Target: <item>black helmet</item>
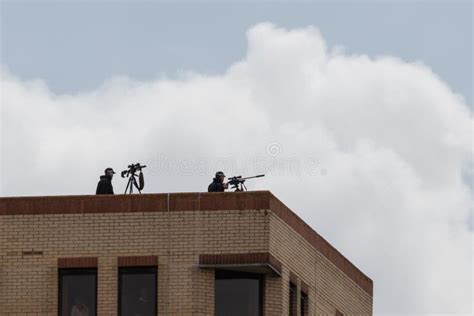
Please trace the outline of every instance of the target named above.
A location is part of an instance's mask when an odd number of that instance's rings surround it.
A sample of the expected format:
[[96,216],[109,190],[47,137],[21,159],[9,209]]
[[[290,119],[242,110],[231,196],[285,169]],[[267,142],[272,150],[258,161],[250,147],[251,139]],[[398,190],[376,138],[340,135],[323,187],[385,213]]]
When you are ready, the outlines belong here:
[[217,171],[219,172],[216,172],[215,176],[216,178],[221,177],[225,177],[225,174],[221,171]]
[[112,171],[113,174],[115,174],[114,170],[111,168],[109,167],[104,170],[104,174],[107,174],[107,171]]

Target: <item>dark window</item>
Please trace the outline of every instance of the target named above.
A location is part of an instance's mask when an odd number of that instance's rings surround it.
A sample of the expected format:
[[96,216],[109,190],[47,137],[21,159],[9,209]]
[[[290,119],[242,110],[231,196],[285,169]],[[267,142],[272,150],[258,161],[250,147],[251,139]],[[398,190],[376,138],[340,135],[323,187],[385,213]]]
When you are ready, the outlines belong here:
[[220,270],[216,270],[215,275],[215,316],[259,316],[263,315],[263,305],[264,275],[250,273],[226,271]]
[[303,292],[301,292],[300,295],[300,302],[301,316],[309,315],[308,314],[308,295]]
[[68,268],[66,269],[59,269],[59,315],[64,316],[80,316],[84,315],[91,316],[96,316],[97,288],[97,269],[86,269]]
[[119,268],[119,316],[153,316],[157,314],[157,267],[147,267],[145,268]]
[[297,289],[296,285],[290,282],[289,291],[289,315],[292,316],[296,316],[297,314]]

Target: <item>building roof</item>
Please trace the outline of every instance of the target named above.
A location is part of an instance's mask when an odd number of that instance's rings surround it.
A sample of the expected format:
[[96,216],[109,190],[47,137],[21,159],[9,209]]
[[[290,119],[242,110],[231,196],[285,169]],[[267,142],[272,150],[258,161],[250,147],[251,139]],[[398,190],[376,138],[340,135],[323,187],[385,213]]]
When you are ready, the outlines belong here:
[[270,191],[252,191],[250,192],[198,193],[172,193],[129,195],[97,195],[63,196],[13,197],[0,198],[0,216],[17,215],[68,214],[83,213],[113,213],[136,212],[165,212],[188,211],[239,210],[270,210],[285,222],[304,238],[318,251],[329,260],[369,294],[373,295],[373,281],[346,258],[326,240],[279,200]]

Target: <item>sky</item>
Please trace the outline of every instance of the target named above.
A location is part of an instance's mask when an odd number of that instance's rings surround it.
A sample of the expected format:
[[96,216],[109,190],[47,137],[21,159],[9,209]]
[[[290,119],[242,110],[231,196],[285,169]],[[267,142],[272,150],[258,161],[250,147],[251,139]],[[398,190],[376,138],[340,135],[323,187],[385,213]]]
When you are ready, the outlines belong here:
[[43,2],[3,0],[2,5],[1,28],[2,60],[12,72],[24,79],[42,78],[54,93],[69,93],[92,90],[112,76],[123,75],[139,80],[151,80],[164,75],[174,77],[182,71],[192,70],[207,74],[223,73],[228,66],[243,56],[246,50],[245,31],[254,24],[267,21],[283,27],[293,28],[314,25],[320,29],[330,46],[343,46],[349,54],[365,54],[370,56],[393,55],[411,62],[421,62],[428,65],[451,86],[455,92],[463,95],[468,104],[472,106],[472,6],[470,1],[408,1],[404,0],[392,1],[269,1],[181,2],[83,1],[65,1]]
[[[376,315],[472,314],[473,233],[472,226],[472,2],[463,1],[334,2],[233,3],[77,2],[21,3],[6,1],[1,2],[1,66],[0,71],[1,115],[1,196],[76,194],[93,194],[99,176],[108,165],[120,171],[133,162],[145,163],[146,193],[205,191],[215,170],[224,170],[228,176],[265,173],[267,177],[248,181],[250,190],[270,190],[375,281],[374,310]],[[124,191],[126,180],[116,175],[113,181],[116,193]]]

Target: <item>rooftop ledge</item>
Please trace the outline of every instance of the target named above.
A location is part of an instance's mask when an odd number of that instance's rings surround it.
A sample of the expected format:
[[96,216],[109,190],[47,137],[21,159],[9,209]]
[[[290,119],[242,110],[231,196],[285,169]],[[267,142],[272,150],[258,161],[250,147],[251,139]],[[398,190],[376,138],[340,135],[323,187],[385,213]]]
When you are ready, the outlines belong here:
[[97,195],[63,196],[13,197],[0,198],[0,216],[15,215],[69,214],[80,213],[112,213],[135,212],[155,212],[233,210],[270,210],[283,220],[314,247],[318,251],[353,280],[357,284],[370,295],[373,295],[373,281],[363,273],[330,244],[299,217],[279,200],[269,191],[251,191],[249,192],[198,193],[175,193],[120,195]]

